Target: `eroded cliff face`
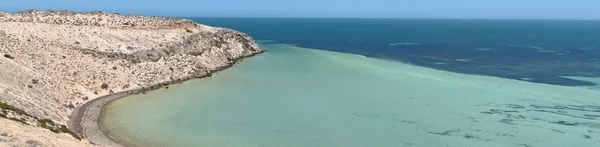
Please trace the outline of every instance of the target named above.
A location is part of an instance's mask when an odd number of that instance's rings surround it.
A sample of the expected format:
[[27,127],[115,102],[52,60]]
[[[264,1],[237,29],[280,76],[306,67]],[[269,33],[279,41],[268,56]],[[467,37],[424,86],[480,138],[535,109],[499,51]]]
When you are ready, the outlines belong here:
[[[47,118],[59,124],[66,124],[70,112],[76,107],[86,101],[114,92],[133,89],[145,88],[171,82],[206,76],[212,72],[229,66],[238,60],[261,52],[254,40],[246,34],[228,29],[201,25],[190,20],[159,17],[128,16],[99,12],[87,13],[26,11],[12,14],[0,12],[0,82],[0,101],[21,109],[36,118]],[[10,113],[11,117],[27,118],[18,114]],[[25,121],[31,125],[39,125],[32,121]]]

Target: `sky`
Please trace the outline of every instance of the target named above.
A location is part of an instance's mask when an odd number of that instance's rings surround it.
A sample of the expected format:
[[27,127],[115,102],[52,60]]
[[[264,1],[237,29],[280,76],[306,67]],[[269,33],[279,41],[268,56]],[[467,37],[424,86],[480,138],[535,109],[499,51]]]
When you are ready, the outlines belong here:
[[336,18],[438,18],[461,19],[593,19],[600,20],[600,0],[160,0],[96,0],[92,1],[86,0],[1,0],[0,5],[0,10],[11,12],[20,11],[29,9],[48,10],[95,11],[96,10],[126,14],[154,15],[182,17],[313,17]]

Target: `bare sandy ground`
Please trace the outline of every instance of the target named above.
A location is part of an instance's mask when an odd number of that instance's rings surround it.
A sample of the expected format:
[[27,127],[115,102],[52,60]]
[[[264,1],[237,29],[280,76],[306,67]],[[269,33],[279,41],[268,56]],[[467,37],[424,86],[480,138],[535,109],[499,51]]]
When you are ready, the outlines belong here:
[[67,134],[58,134],[33,126],[21,124],[16,123],[10,120],[4,119],[0,119],[0,128],[2,128],[0,132],[0,146],[67,146],[71,147],[82,146],[95,146],[86,141],[80,141],[72,137]]
[[[208,76],[213,72],[230,66],[238,60],[261,52],[250,36],[233,30],[202,25],[189,20],[159,17],[129,16],[100,12],[83,13],[46,11],[32,11],[9,13],[0,12],[0,64],[0,102],[6,103],[22,110],[29,115],[8,111],[8,117],[21,119],[30,126],[40,126],[39,120],[46,119],[52,120],[56,127],[67,124],[71,112],[86,102],[113,93],[132,90],[148,90],[194,78]],[[1,121],[0,124],[8,126],[0,128],[0,133],[8,131],[15,132],[24,126],[14,121]],[[49,133],[28,134],[35,138],[53,138],[64,134],[47,135],[53,132],[38,128]],[[36,140],[54,146],[71,146],[66,144],[53,144],[58,142],[49,142],[45,140]],[[0,140],[0,144],[14,145],[18,142]]]

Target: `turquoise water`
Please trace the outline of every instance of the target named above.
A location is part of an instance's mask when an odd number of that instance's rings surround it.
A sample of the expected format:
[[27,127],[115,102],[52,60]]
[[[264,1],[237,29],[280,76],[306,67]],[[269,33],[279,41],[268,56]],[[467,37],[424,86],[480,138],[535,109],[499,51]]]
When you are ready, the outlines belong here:
[[200,23],[234,29],[250,34],[253,38],[261,40],[274,40],[278,43],[293,44],[303,47],[340,52],[364,55],[370,57],[392,60],[442,70],[468,74],[493,76],[530,82],[569,86],[595,86],[599,84],[589,81],[564,77],[591,77],[600,78],[600,20],[585,21],[571,20],[473,20],[431,19],[330,19],[308,18],[190,18]]
[[316,50],[277,44],[268,44],[261,47],[269,52],[249,59],[212,77],[188,82],[165,89],[117,100],[107,106],[101,123],[110,135],[139,146],[234,146],[279,147],[283,146],[298,147],[370,147],[416,146],[435,147],[441,146],[458,147],[474,146],[561,147],[566,146],[589,147],[600,145],[600,91],[571,87],[542,84],[492,77],[461,74],[350,54]]
[[293,147],[320,146],[361,147],[370,146],[481,147],[507,146],[526,147],[561,147],[565,146],[586,147],[600,146],[600,21],[532,20],[461,20],[377,19],[299,19],[274,18],[190,18],[200,23],[235,29],[249,34],[258,40],[264,40],[261,47],[269,52],[247,60],[210,78],[190,81],[170,88],[122,99],[108,105],[102,123],[112,136],[139,146],[261,146],[272,147],[289,146]]

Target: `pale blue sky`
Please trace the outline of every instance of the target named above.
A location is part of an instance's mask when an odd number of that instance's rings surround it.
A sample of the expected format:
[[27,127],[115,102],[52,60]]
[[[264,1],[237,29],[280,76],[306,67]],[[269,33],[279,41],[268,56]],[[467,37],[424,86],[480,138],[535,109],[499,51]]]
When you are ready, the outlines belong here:
[[30,9],[87,11],[98,10],[131,14],[179,16],[184,17],[196,16],[203,17],[340,17],[363,18],[476,18],[499,19],[600,19],[600,0],[359,0],[237,0],[108,0],[96,0],[92,1],[84,0],[4,0],[0,5],[0,10],[12,12]]

